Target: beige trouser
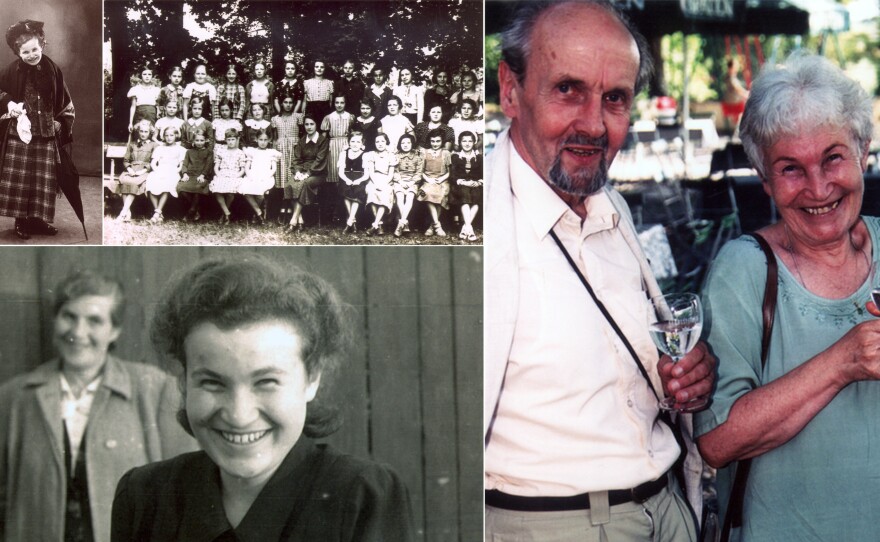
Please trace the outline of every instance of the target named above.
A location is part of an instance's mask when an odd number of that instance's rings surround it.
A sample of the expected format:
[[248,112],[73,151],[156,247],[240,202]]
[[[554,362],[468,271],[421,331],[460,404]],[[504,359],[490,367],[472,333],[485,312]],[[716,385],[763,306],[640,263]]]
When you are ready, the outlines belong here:
[[677,490],[668,487],[642,504],[626,503],[611,507],[607,506],[607,492],[590,493],[591,510],[552,512],[527,512],[511,511],[487,506],[485,513],[485,542],[695,542],[697,538],[693,517],[689,507]]

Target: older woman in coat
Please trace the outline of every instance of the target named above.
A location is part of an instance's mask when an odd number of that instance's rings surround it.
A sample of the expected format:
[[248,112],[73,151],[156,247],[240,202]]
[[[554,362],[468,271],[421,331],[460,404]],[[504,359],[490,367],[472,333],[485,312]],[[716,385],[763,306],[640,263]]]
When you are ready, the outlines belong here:
[[130,468],[196,449],[195,441],[185,434],[174,417],[181,399],[174,379],[155,367],[121,360],[107,353],[120,334],[124,303],[119,283],[96,274],[82,273],[65,278],[55,290],[53,341],[59,357],[0,385],[0,540],[81,541],[109,542],[111,507],[117,482]]

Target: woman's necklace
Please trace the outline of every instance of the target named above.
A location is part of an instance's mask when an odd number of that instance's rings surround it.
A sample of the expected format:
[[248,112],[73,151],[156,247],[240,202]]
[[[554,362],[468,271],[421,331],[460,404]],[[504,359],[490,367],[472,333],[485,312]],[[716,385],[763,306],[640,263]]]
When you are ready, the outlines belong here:
[[[791,255],[795,268],[796,272],[801,284],[809,291],[811,291],[807,285],[803,276],[800,270],[797,255],[794,249],[791,233],[786,223],[784,221],[783,225],[788,241],[788,246],[786,248]],[[850,244],[853,249],[862,255],[869,273],[871,266],[865,251],[856,247],[852,240],[852,235],[850,232]]]

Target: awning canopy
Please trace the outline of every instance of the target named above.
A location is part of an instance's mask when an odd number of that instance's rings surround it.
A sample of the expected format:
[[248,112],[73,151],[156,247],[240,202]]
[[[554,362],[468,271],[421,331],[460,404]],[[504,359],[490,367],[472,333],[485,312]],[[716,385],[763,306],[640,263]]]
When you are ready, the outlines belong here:
[[[809,32],[809,13],[784,0],[617,0],[617,4],[625,11],[639,29],[647,38],[679,32],[707,35],[754,35],[758,34],[775,35],[779,34],[802,35]],[[486,34],[498,33],[507,23],[515,0],[489,0],[486,4]]]

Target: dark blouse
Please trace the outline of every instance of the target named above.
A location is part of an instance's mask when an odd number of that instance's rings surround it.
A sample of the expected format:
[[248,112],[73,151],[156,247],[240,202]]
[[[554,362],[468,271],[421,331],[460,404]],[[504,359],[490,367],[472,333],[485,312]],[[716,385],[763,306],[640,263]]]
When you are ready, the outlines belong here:
[[394,472],[379,464],[340,453],[325,445],[317,445],[307,438],[301,438],[260,493],[236,529],[230,526],[223,509],[219,469],[204,452],[195,452],[130,470],[120,480],[113,505],[111,540],[139,542],[209,542],[230,541],[251,542],[294,541],[370,541],[406,542],[415,539],[410,505],[406,488]]
[[[414,134],[416,138],[418,146],[424,149],[431,149],[429,134],[432,130],[429,126],[429,122],[425,121],[416,125],[414,129]],[[451,143],[453,147],[456,145],[454,129],[446,124],[441,123],[436,129],[440,129],[443,134],[443,144]]]

